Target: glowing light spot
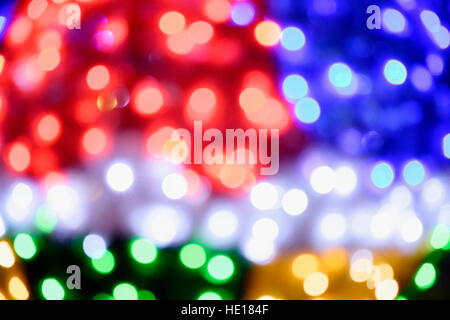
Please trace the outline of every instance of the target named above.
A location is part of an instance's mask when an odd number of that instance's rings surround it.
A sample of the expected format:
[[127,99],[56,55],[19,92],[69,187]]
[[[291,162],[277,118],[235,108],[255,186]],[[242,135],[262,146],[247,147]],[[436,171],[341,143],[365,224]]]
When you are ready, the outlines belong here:
[[445,135],[442,141],[442,147],[443,153],[446,158],[450,159],[450,133],[446,135]]
[[159,247],[167,246],[178,240],[183,235],[183,231],[187,223],[180,212],[171,207],[165,206],[158,206],[151,209],[142,226],[143,233]]
[[104,239],[100,236],[95,234],[90,234],[85,237],[83,241],[83,249],[86,255],[90,257],[91,258],[101,258],[104,254],[106,251],[106,243]]
[[310,179],[310,183],[314,191],[320,194],[325,194],[331,192],[335,188],[336,184],[336,175],[333,169],[326,166],[322,166],[315,169],[312,173]]
[[425,263],[420,266],[414,278],[414,281],[419,290],[426,290],[433,286],[436,280],[436,271],[434,266],[430,263]]
[[374,238],[379,240],[383,240],[387,239],[391,235],[393,227],[393,223],[392,218],[389,212],[385,213],[384,212],[380,212],[374,216],[373,217],[370,222],[370,230]]
[[403,171],[403,177],[406,183],[412,186],[416,186],[420,184],[424,181],[425,177],[425,170],[424,166],[420,162],[416,160],[411,160],[413,161],[410,161],[404,166]]
[[110,80],[110,74],[108,70],[105,66],[101,65],[97,65],[97,66],[92,67],[88,72],[86,77],[87,83],[90,89],[95,90],[101,90],[105,88],[108,84]]
[[83,136],[82,140],[82,144],[84,149],[88,154],[93,155],[98,155],[102,153],[106,149],[107,145],[107,136],[105,132],[101,129],[97,128],[91,128],[86,131]]
[[12,169],[18,172],[24,172],[29,166],[31,162],[31,158],[30,151],[27,145],[23,143],[19,142],[15,142],[9,147],[9,151],[7,153],[7,158]]
[[188,35],[194,44],[205,44],[209,42],[212,38],[214,34],[214,30],[212,26],[208,22],[202,21],[198,21],[193,23],[188,27],[187,31]]
[[211,214],[211,215],[208,219],[208,227],[212,234],[217,237],[222,238],[226,238],[230,237],[234,235],[237,229],[238,225],[238,221],[236,215],[230,211],[226,210],[220,210]]
[[43,297],[47,300],[63,300],[65,296],[65,291],[62,285],[61,285],[59,281],[53,278],[48,278],[43,281],[43,282],[41,286],[41,290]]
[[387,81],[392,84],[395,85],[399,85],[403,84],[406,80],[407,76],[407,70],[403,63],[397,60],[393,59],[391,59],[385,64],[384,69],[384,75]]
[[49,48],[42,51],[41,51],[38,57],[38,64],[42,71],[51,71],[53,70],[59,65],[60,61],[60,55],[58,50],[54,48]]
[[282,86],[284,95],[288,98],[294,100],[302,98],[308,93],[308,84],[305,79],[301,76],[296,74],[294,74],[287,76],[284,80]]
[[375,295],[378,300],[391,300],[395,299],[398,294],[399,287],[397,281],[396,281],[392,279],[386,279],[380,282],[375,290]]
[[421,66],[417,66],[413,68],[411,75],[411,80],[413,84],[416,89],[422,92],[426,92],[430,90],[433,84],[433,80],[431,75],[429,71],[425,68]]
[[258,184],[253,187],[250,194],[250,198],[251,202],[255,208],[262,210],[269,210],[274,208],[278,201],[278,193],[277,188],[273,185],[269,183],[264,182]]
[[39,46],[41,50],[49,49],[52,48],[58,50],[60,49],[62,41],[61,38],[60,34],[55,30],[46,30],[40,37],[39,42]]
[[31,236],[22,232],[15,237],[14,242],[14,249],[17,254],[17,255],[26,260],[28,260],[32,259],[35,255],[37,251],[36,245],[35,244]]
[[180,174],[176,173],[172,173],[165,177],[162,183],[162,189],[165,195],[170,199],[177,200],[182,198],[186,195],[188,186],[187,182],[184,176]]
[[439,55],[433,54],[428,54],[426,60],[427,66],[432,75],[438,76],[441,75],[444,69],[444,63],[443,59]]
[[437,14],[430,10],[424,10],[420,13],[420,17],[423,24],[429,32],[434,33],[438,32],[439,29],[441,25],[440,19]]
[[144,115],[150,115],[155,113],[160,110],[163,105],[164,101],[163,96],[160,90],[156,88],[150,87],[146,87],[148,88],[143,88],[139,90],[135,93],[134,106],[135,111],[139,114]]
[[355,172],[352,168],[348,167],[341,167],[336,170],[336,181],[335,192],[341,195],[346,195],[350,194],[354,191],[356,187],[358,182],[358,178]]
[[389,31],[394,33],[398,33],[403,31],[405,29],[406,23],[405,17],[403,15],[400,11],[393,9],[386,9],[383,13],[382,18],[384,27]]
[[276,23],[272,21],[263,21],[258,24],[255,29],[255,35],[256,39],[261,45],[266,46],[275,46],[280,40],[281,34],[281,30],[280,26]]
[[352,83],[353,75],[351,70],[346,64],[342,63],[335,63],[329,68],[328,73],[328,78],[332,85],[338,88],[343,88],[348,87]]
[[270,262],[274,258],[275,254],[275,248],[273,242],[258,238],[250,238],[245,244],[243,252],[245,257],[249,260],[255,263],[260,264],[266,264]]
[[131,188],[134,182],[134,173],[130,166],[122,162],[116,162],[109,166],[106,175],[106,181],[108,185],[113,191],[120,192],[124,192]]
[[179,33],[178,34],[169,36],[167,40],[167,45],[170,50],[176,54],[181,55],[185,55],[191,52],[191,51],[194,47],[194,43],[193,41],[186,30],[184,30]]
[[28,18],[24,16],[22,16],[15,19],[15,20],[11,26],[8,33],[8,36],[12,43],[16,44],[20,44],[25,42],[29,36],[32,30],[33,26],[33,21]]
[[61,125],[59,119],[52,115],[45,115],[39,120],[37,130],[39,137],[45,142],[49,143],[54,141],[60,136],[61,130]]
[[14,254],[8,242],[4,241],[0,241],[0,266],[4,267],[5,268],[9,268],[13,266],[15,262],[15,259]]
[[448,48],[450,44],[450,34],[447,28],[443,26],[440,26],[437,32],[436,32],[432,34],[435,44],[441,49],[443,49],[443,50]]
[[242,109],[246,112],[257,112],[261,110],[264,106],[266,102],[266,97],[265,95],[260,89],[256,88],[245,88],[241,93],[239,97],[239,103]]
[[215,107],[216,103],[216,97],[215,93],[211,89],[205,88],[201,88],[197,89],[191,94],[190,99],[190,104],[193,109],[197,112],[202,113],[207,113],[209,112]]
[[322,218],[320,224],[320,231],[324,238],[328,240],[337,240],[343,237],[345,233],[346,229],[346,223],[345,219],[341,214],[333,213],[334,214],[329,214]]
[[200,245],[191,243],[184,246],[180,251],[180,259],[183,265],[191,269],[197,269],[201,267],[205,264],[206,258],[206,254],[204,249]]
[[230,14],[231,6],[228,0],[208,0],[205,5],[203,9],[204,14],[212,21],[218,23],[222,23],[228,20],[228,18]]
[[29,293],[25,285],[20,278],[16,277],[14,277],[9,281],[9,285],[8,288],[11,295],[14,299],[19,300],[25,300],[29,298]]
[[167,35],[174,35],[180,33],[184,28],[186,23],[184,15],[178,12],[174,11],[170,11],[162,15],[162,16],[159,21],[159,27],[161,31]]
[[297,102],[295,106],[295,114],[299,121],[303,123],[310,124],[315,122],[319,119],[321,112],[320,106],[316,100],[312,98],[308,97],[304,97]]
[[302,49],[304,46],[306,41],[305,36],[302,30],[296,27],[288,27],[284,29],[283,30],[281,34],[281,39],[280,41],[282,46],[287,50],[292,51],[296,51]]
[[432,178],[425,182],[424,186],[423,187],[421,196],[424,202],[429,205],[432,206],[436,206],[442,203],[442,202],[445,198],[445,194],[446,192],[442,183],[439,179],[435,178]]
[[231,9],[231,20],[237,25],[242,26],[246,26],[250,24],[251,24],[255,17],[255,9],[252,3],[248,2],[236,2],[238,3],[234,3]]
[[420,220],[416,217],[410,217],[401,223],[400,229],[401,235],[404,241],[408,243],[411,243],[416,241],[419,240],[422,235],[423,231],[423,226]]
[[132,256],[134,260],[142,264],[148,264],[153,262],[156,260],[158,252],[156,246],[150,241],[146,239],[142,238],[141,239],[137,239],[132,242],[130,247],[130,251]]
[[315,272],[307,276],[303,284],[303,287],[306,293],[311,296],[319,296],[325,292],[327,290],[328,286],[328,277],[324,274],[320,272]]
[[291,189],[284,194],[282,200],[282,207],[286,213],[293,216],[301,214],[307,209],[308,205],[308,198],[305,192],[299,189]]
[[203,293],[196,299],[199,300],[222,300],[222,297],[217,293],[212,291],[208,291]]
[[47,0],[33,0],[29,3],[27,11],[28,15],[30,18],[35,20],[37,19],[43,14],[46,9],[48,5]]
[[1,216],[0,217],[0,238],[3,237],[6,232],[6,230],[7,230],[4,222]]
[[389,187],[392,183],[394,179],[394,172],[392,168],[388,163],[384,162],[381,162],[376,164],[373,168],[371,172],[371,180],[374,186],[378,188],[383,189]]
[[224,282],[231,278],[234,272],[234,264],[232,260],[228,257],[224,255],[217,255],[210,260],[207,267],[208,272],[211,277],[215,280],[220,282]]
[[311,254],[302,254],[297,257],[294,260],[292,264],[292,271],[295,276],[300,279],[304,279],[309,275],[317,271],[319,267],[319,261],[316,256],[315,256]]
[[91,262],[94,269],[98,272],[102,274],[108,274],[112,272],[115,266],[115,260],[114,256],[110,251],[106,250],[102,256],[98,257],[92,258]]
[[253,237],[257,238],[261,238],[268,241],[272,241],[276,239],[279,233],[279,229],[278,225],[273,219],[267,218],[263,218],[258,220],[254,223],[252,230]]
[[138,300],[138,293],[135,287],[132,285],[128,283],[121,283],[117,285],[116,285],[113,290],[113,296],[115,300]]
[[430,240],[430,244],[433,249],[441,249],[447,246],[448,242],[449,244],[450,236],[449,228],[448,226],[443,224],[439,224],[433,231]]

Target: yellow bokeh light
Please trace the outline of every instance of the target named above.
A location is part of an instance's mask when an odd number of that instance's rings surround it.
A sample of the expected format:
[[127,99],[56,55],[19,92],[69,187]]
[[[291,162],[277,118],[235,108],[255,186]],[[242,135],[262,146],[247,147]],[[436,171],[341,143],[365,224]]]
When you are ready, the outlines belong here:
[[15,258],[12,250],[9,244],[5,241],[1,241],[0,244],[0,266],[7,268],[9,268],[13,266],[15,262]]
[[295,276],[300,279],[304,279],[305,278],[310,274],[318,270],[319,264],[318,258],[311,254],[302,254],[295,258],[292,264],[292,271]]
[[12,297],[17,300],[24,300],[28,299],[29,295],[29,293],[26,287],[22,281],[17,277],[12,277],[9,283],[9,291]]
[[307,294],[311,296],[318,296],[322,294],[327,290],[328,286],[328,277],[324,274],[320,272],[315,272],[309,275],[308,275],[303,284],[304,289]]
[[375,295],[378,300],[393,300],[397,296],[399,288],[397,281],[396,281],[392,279],[387,279],[382,281],[381,281],[375,290]]
[[352,264],[350,268],[350,275],[353,281],[358,282],[363,282],[367,281],[370,277],[373,271],[373,268],[372,261],[366,258],[362,258],[355,260]]
[[266,46],[273,46],[277,44],[279,42],[281,34],[281,30],[280,26],[276,23],[272,21],[263,21],[256,26],[255,31],[255,35],[256,39],[261,45]]

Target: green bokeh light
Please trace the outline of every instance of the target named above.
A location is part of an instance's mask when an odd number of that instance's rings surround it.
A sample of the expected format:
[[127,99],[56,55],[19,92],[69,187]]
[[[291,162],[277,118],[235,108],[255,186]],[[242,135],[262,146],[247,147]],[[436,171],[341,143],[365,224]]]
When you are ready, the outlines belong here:
[[221,296],[217,293],[213,291],[206,291],[199,295],[198,299],[196,300],[223,300]]
[[435,283],[436,279],[436,271],[434,266],[430,263],[425,263],[421,265],[421,266],[418,270],[415,276],[414,280],[417,287],[422,290],[425,290],[431,287]]
[[430,245],[431,245],[433,249],[441,249],[445,247],[446,247],[449,242],[450,237],[449,228],[445,225],[440,224],[442,225],[439,225],[434,229],[430,239]]
[[186,244],[180,251],[180,259],[183,264],[184,265],[188,268],[193,269],[197,269],[203,266],[206,260],[206,256],[205,251],[200,245],[196,244]]
[[54,278],[48,278],[43,281],[41,288],[41,290],[43,297],[47,300],[63,300],[65,295],[65,291],[63,287],[60,283],[59,281]]
[[113,271],[113,270],[115,266],[115,259],[113,254],[108,250],[106,250],[104,254],[101,258],[94,258],[91,260],[93,268],[98,272],[103,274],[107,274]]
[[137,300],[138,298],[138,293],[135,287],[132,285],[128,283],[121,283],[117,285],[116,285],[113,290],[113,296],[115,300]]
[[41,206],[37,211],[35,217],[35,224],[36,226],[41,232],[46,233],[51,233],[54,229],[56,226],[57,222],[57,218],[50,209],[45,206]]
[[209,275],[214,279],[220,282],[224,282],[228,280],[232,276],[234,272],[234,265],[232,260],[228,257],[224,255],[217,255],[210,260],[207,267]]
[[114,300],[113,297],[108,294],[104,293],[98,293],[100,294],[96,294],[93,299],[96,300]]
[[32,259],[35,255],[37,251],[36,245],[35,244],[31,236],[22,232],[15,237],[14,242],[14,249],[18,256],[22,258],[27,260]]
[[141,238],[142,239],[137,239],[132,242],[130,250],[131,252],[132,257],[138,262],[144,264],[148,264],[152,262],[157,258],[157,254],[158,254],[156,246],[149,240]]
[[140,290],[139,293],[139,300],[156,300],[156,299],[155,295],[151,292],[147,290]]

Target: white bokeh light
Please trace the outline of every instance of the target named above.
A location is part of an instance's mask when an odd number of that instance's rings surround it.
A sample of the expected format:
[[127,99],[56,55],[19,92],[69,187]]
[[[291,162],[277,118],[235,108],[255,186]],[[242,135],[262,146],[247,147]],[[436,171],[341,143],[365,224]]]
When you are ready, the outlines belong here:
[[230,211],[226,210],[220,210],[215,212],[214,212],[209,216],[208,221],[208,228],[211,234],[216,237],[223,238],[232,237],[236,232],[238,225],[238,221],[236,215]]
[[184,176],[178,173],[174,173],[167,175],[164,179],[162,183],[162,189],[164,193],[169,199],[176,200],[183,198],[187,194],[188,185],[186,180]]
[[352,193],[355,189],[357,185],[358,181],[358,178],[355,172],[352,168],[348,167],[341,167],[336,170],[336,181],[335,192],[341,195],[348,195]]
[[423,231],[423,227],[422,223],[417,217],[413,216],[413,217],[406,218],[401,224],[400,228],[400,232],[402,237],[405,242],[410,243],[414,242],[418,240],[419,240],[422,235]]
[[335,188],[336,184],[336,175],[333,169],[327,166],[322,166],[315,169],[312,173],[310,178],[310,182],[313,190],[320,194],[325,194],[331,192]]
[[165,247],[173,244],[178,241],[183,233],[183,228],[186,224],[180,212],[172,207],[166,206],[156,206],[151,209],[142,224],[142,233],[151,240],[159,247]]
[[3,237],[6,232],[6,230],[7,230],[4,222],[1,216],[0,217],[0,237]]
[[263,240],[258,238],[251,238],[244,244],[243,254],[248,260],[254,263],[259,264],[266,264],[272,261],[274,257],[276,252],[275,247],[272,241]]
[[370,224],[370,230],[372,235],[375,239],[382,240],[389,238],[392,232],[393,226],[393,221],[391,215],[388,213],[380,212],[382,213],[378,213],[372,217]]
[[89,234],[84,238],[83,243],[83,249],[86,255],[90,257],[90,258],[97,259],[102,257],[105,253],[107,248],[105,240],[100,236],[96,234]]
[[284,211],[288,214],[293,216],[298,215],[302,213],[307,209],[308,203],[308,198],[305,192],[299,189],[291,189],[284,194],[282,200],[282,206]]
[[67,222],[74,219],[78,212],[79,201],[79,197],[76,191],[72,187],[64,185],[55,185],[48,191],[46,201],[50,209],[58,218]]
[[268,218],[264,218],[257,220],[254,224],[252,230],[253,237],[256,238],[265,240],[272,241],[276,239],[279,233],[279,227],[277,223],[272,219]]
[[128,164],[121,162],[117,162],[112,164],[111,164],[107,170],[106,177],[106,181],[108,185],[113,191],[120,192],[124,192],[131,188],[134,182],[134,173],[132,169]]
[[431,179],[430,179],[425,183],[423,187],[421,196],[423,201],[427,204],[433,206],[438,206],[444,201],[446,192],[444,187],[441,181],[437,178],[433,178]]
[[346,221],[344,217],[340,214],[334,213],[325,215],[320,222],[320,231],[323,237],[328,240],[337,240],[343,237],[345,233],[346,229]]
[[11,193],[6,202],[5,208],[7,214],[12,221],[16,222],[20,222],[24,221],[28,217],[29,217],[32,211],[35,198],[35,195],[33,190],[29,184],[23,182],[19,182],[13,186]]
[[275,208],[278,201],[278,197],[279,197],[277,188],[272,184],[265,182],[257,184],[253,187],[250,194],[250,198],[251,202],[255,208],[262,210],[269,210]]

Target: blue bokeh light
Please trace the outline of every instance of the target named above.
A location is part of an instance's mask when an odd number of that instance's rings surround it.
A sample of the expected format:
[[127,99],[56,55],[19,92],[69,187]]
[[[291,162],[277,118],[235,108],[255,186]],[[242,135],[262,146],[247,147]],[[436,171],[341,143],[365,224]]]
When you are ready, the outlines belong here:
[[297,74],[291,74],[284,79],[282,86],[284,95],[289,99],[295,100],[305,97],[308,92],[308,84],[306,80],[301,76]]
[[432,77],[429,71],[425,68],[421,66],[415,66],[412,71],[411,76],[411,80],[415,88],[420,91],[425,92],[429,91],[432,87],[433,81]]
[[381,162],[376,164],[373,168],[371,172],[371,180],[374,185],[378,188],[383,189],[389,187],[392,183],[394,179],[394,172],[392,168],[388,163],[384,162]]
[[421,162],[420,162],[416,160],[411,160],[413,161],[410,161],[404,166],[403,171],[403,178],[408,185],[412,186],[417,186],[422,183],[425,177],[425,169]]
[[239,2],[234,4],[231,10],[231,20],[237,25],[242,26],[246,26],[250,24],[251,24],[255,17],[255,9],[252,3],[246,2]]
[[441,75],[444,69],[444,62],[442,58],[439,55],[435,54],[428,54],[426,60],[427,66],[431,73],[432,74],[436,76],[437,76]]
[[407,76],[407,70],[403,63],[397,60],[393,59],[391,59],[385,64],[384,69],[384,75],[387,81],[392,84],[395,85],[399,85],[403,84],[406,80]]
[[304,46],[306,41],[304,33],[299,28],[295,27],[287,27],[282,31],[281,38],[281,45],[287,50],[291,51],[295,51],[300,50]]
[[296,105],[295,106],[295,114],[298,119],[302,122],[308,124],[314,123],[315,122],[319,119],[321,111],[320,107],[318,103],[315,99],[309,97],[305,97],[298,101]]
[[344,88],[349,86],[352,82],[353,77],[351,69],[345,64],[343,63],[335,63],[329,68],[328,75],[330,81],[335,87],[340,88]]
[[442,145],[443,149],[443,153],[446,158],[450,159],[450,133],[443,138]]
[[386,9],[383,13],[382,20],[384,25],[387,30],[393,33],[399,33],[405,30],[406,24],[406,20],[402,13],[400,11],[393,9]]

